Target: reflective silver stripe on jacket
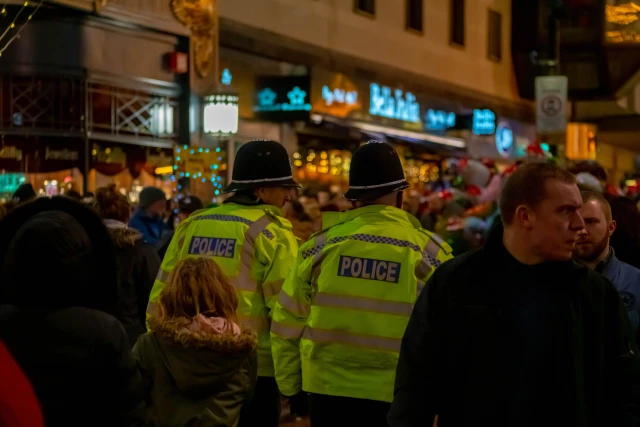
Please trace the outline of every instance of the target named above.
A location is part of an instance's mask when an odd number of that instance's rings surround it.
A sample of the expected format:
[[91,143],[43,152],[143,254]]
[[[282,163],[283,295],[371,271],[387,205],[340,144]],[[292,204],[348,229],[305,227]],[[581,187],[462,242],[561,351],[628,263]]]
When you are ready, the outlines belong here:
[[271,221],[269,215],[264,215],[250,225],[245,234],[244,244],[242,246],[238,275],[234,282],[236,288],[247,291],[255,292],[259,291],[258,287],[259,285],[252,277],[252,268],[255,257],[255,243],[258,236],[263,233]]
[[338,330],[326,330],[307,327],[303,332],[302,338],[310,340],[317,343],[336,343],[351,346],[355,346],[369,349],[395,352],[399,352],[401,345],[401,339],[383,337],[360,334]]
[[290,296],[285,292],[281,292],[279,295],[279,304],[289,312],[294,315],[301,318],[307,318],[310,313],[310,305],[300,301]]
[[405,302],[399,302],[359,296],[320,292],[313,296],[312,305],[315,306],[340,308],[367,311],[384,314],[403,316],[410,316],[413,309],[413,304]]

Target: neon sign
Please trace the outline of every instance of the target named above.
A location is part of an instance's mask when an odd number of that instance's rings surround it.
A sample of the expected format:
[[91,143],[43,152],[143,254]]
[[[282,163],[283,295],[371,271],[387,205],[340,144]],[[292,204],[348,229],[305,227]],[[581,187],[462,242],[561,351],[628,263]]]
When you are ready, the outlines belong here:
[[456,123],[456,114],[452,112],[445,112],[445,111],[429,109],[425,117],[425,129],[432,131],[443,131],[447,129],[455,127]]
[[508,123],[502,122],[498,125],[495,136],[495,140],[496,148],[500,155],[504,157],[508,157],[511,149],[514,143],[514,136],[513,132]]
[[337,103],[349,105],[355,105],[358,100],[358,91],[347,91],[343,89],[337,88],[332,90],[326,85],[322,87],[322,97],[325,101],[326,106],[331,106],[334,102]]
[[258,105],[254,106],[254,110],[259,112],[274,111],[311,111],[311,104],[305,101],[308,93],[296,85],[292,90],[287,93],[288,103],[276,103],[277,93],[269,87],[263,89],[257,94],[258,100]]
[[495,133],[496,129],[496,116],[494,112],[488,109],[475,109],[473,112],[473,117],[472,132],[477,135],[491,135]]
[[391,88],[372,83],[370,85],[370,114],[387,118],[401,120],[407,122],[420,123],[420,109],[419,105],[416,101],[416,96],[409,92],[404,93],[401,89],[392,90]]

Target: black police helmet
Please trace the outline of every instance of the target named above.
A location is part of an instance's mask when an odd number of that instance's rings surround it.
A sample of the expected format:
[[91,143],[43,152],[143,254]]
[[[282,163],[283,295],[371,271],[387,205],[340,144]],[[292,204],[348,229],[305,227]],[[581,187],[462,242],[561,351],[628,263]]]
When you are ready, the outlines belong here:
[[232,181],[224,191],[226,193],[265,187],[301,187],[293,179],[291,165],[287,151],[280,143],[270,140],[255,140],[242,145],[236,154],[232,177]]
[[370,200],[408,188],[409,184],[406,180],[399,156],[390,144],[372,140],[357,149],[353,154],[349,174],[349,189],[345,194],[345,199],[353,201]]

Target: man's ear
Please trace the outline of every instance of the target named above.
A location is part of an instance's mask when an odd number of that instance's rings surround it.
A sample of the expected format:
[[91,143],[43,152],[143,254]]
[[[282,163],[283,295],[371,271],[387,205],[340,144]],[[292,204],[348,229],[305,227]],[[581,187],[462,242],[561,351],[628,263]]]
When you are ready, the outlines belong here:
[[610,238],[615,231],[617,226],[617,224],[615,220],[614,220],[612,220],[609,224],[609,236]]
[[525,205],[519,205],[516,209],[514,219],[518,224],[527,229],[531,229],[533,225],[533,212]]

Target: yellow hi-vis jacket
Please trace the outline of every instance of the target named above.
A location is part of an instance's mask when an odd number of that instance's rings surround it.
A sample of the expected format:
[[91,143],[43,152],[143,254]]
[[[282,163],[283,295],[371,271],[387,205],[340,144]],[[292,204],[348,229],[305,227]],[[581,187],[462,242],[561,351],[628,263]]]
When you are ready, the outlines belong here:
[[277,384],[284,395],[291,396],[301,391],[329,395],[391,402],[401,341],[418,295],[437,266],[452,257],[450,247],[436,236],[423,229],[416,218],[400,209],[378,204],[340,213],[324,213],[323,219],[324,230],[316,234],[300,249],[295,267],[283,286],[272,316],[271,335]]
[[258,376],[274,376],[274,371],[269,332],[271,311],[285,278],[294,265],[298,247],[297,242],[291,230],[292,226],[278,208],[269,205],[247,206],[234,203],[226,203],[219,207],[198,211],[180,224],[170,244],[151,292],[147,316],[153,316],[159,309],[157,302],[177,263],[184,258],[200,256],[211,257],[231,279],[238,292],[239,302],[238,315],[242,324],[258,332]]

